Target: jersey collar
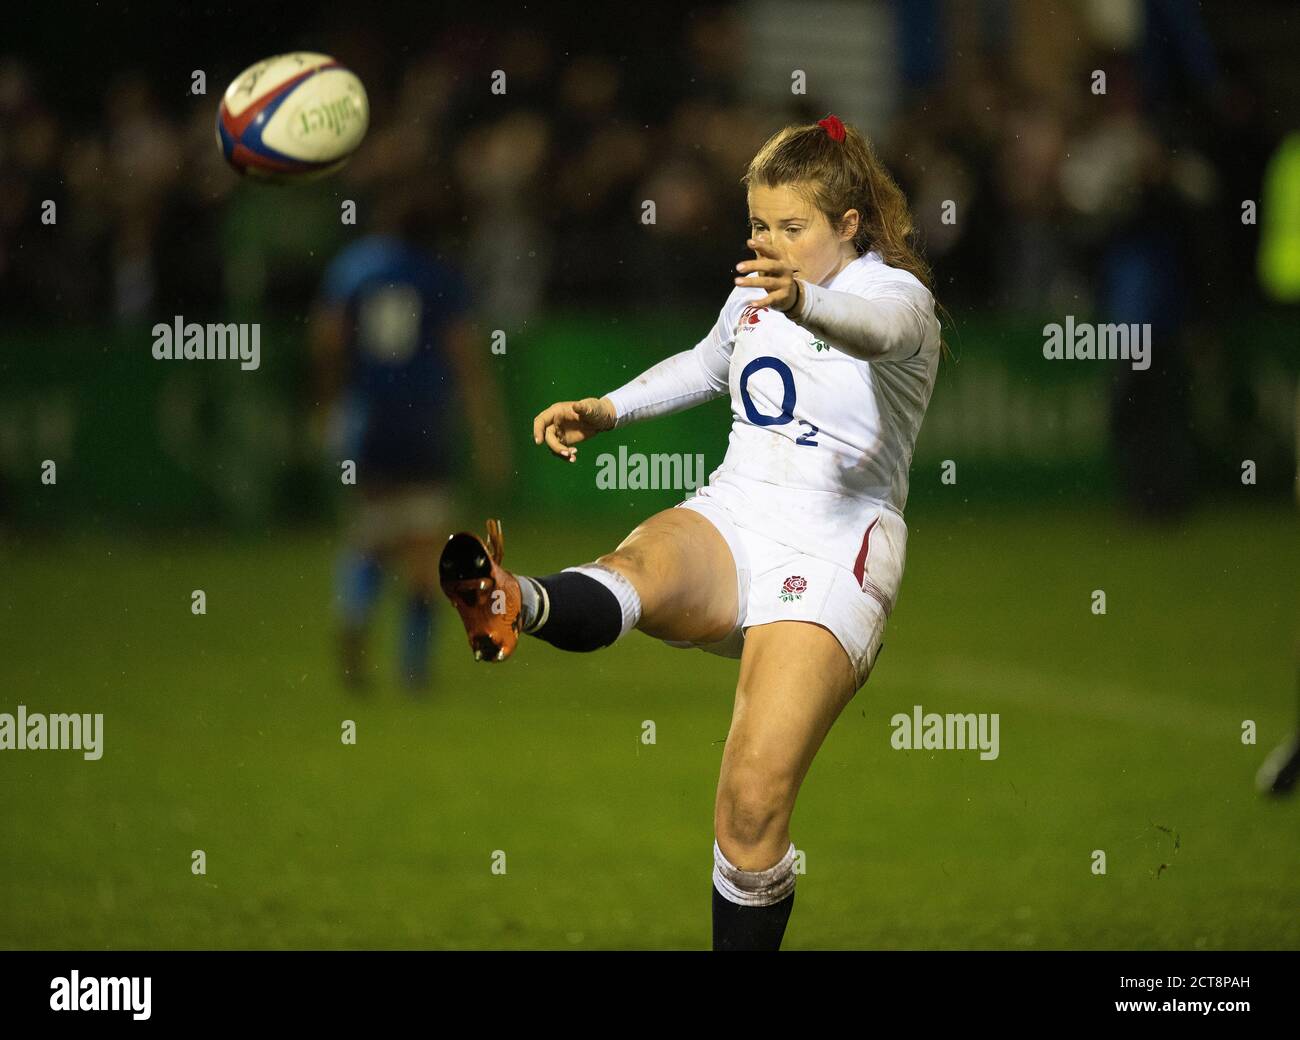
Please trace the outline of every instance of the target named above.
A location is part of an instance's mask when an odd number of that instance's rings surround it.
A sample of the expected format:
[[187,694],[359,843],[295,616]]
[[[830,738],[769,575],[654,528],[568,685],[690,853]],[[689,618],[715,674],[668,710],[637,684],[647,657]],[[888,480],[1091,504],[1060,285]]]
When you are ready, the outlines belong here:
[[863,265],[870,262],[883,262],[880,254],[873,250],[859,256],[842,269],[838,273],[825,288],[833,289],[852,272],[857,270]]

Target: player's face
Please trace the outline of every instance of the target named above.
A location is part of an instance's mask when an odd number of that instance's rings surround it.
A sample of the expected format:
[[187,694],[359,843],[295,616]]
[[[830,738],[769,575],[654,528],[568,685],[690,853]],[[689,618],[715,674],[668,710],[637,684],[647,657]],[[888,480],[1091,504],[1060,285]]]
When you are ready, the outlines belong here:
[[816,284],[824,284],[857,256],[852,241],[858,211],[848,210],[848,227],[838,233],[822,213],[801,193],[790,184],[776,187],[753,186],[748,195],[751,236],[772,246],[785,262],[795,269],[797,277]]

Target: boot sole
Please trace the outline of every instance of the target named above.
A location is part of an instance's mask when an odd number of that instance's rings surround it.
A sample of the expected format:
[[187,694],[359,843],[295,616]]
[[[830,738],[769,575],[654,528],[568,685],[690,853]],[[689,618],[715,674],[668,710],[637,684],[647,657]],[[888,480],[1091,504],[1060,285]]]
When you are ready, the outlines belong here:
[[[452,536],[444,547],[439,564],[440,581],[444,592],[456,605],[464,620],[465,608],[480,609],[493,590],[491,561],[482,542],[473,535],[463,532]],[[499,661],[504,657],[503,648],[487,634],[470,636],[470,644],[476,660]]]

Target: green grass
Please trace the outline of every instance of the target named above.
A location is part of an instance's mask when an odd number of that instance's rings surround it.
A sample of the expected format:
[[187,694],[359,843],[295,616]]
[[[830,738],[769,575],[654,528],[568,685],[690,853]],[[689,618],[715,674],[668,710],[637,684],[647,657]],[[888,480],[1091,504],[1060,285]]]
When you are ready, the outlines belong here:
[[[0,551],[0,710],[104,712],[105,756],[93,763],[74,752],[0,752],[0,948],[707,948],[713,793],[729,717],[737,663],[667,647],[637,633],[598,655],[567,655],[532,640],[504,667],[476,666],[449,611],[440,612],[436,690],[421,704],[390,683],[392,606],[375,659],[377,687],[358,701],[337,685],[330,633],[331,538],[286,535],[265,543],[88,541],[12,543]],[[807,859],[785,948],[1300,948],[1300,802],[1264,802],[1251,785],[1262,756],[1295,725],[1297,521],[1282,507],[1267,511],[1207,510],[1176,530],[1139,529],[1104,511],[913,513],[907,577],[877,671],[832,731],[801,792],[791,832]],[[917,703],[928,710],[1001,713],[1001,757],[984,763],[972,752],[893,751],[889,718]],[[510,563],[536,574],[590,559],[614,545],[625,530],[563,522],[529,529],[507,519]],[[193,588],[207,591],[207,616],[189,613]],[[340,743],[342,720],[357,720],[358,745]],[[1108,614],[1091,614],[1090,592],[1106,589]],[[1244,719],[1258,723],[1259,745],[1240,743]],[[1106,850],[1107,876],[1091,874],[1092,850]],[[190,873],[193,849],[207,852],[207,875]],[[657,745],[638,743],[645,719],[657,723]],[[493,850],[505,851],[507,874],[491,872]]]

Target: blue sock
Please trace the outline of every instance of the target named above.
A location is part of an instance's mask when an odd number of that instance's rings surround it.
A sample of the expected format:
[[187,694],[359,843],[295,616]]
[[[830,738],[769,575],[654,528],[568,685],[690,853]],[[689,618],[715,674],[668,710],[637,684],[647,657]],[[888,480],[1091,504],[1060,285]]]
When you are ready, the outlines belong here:
[[339,558],[336,574],[336,601],[344,626],[352,631],[363,627],[369,620],[380,590],[382,572],[377,558],[350,549]]
[[402,680],[412,687],[424,686],[428,677],[430,648],[432,636],[432,597],[413,592],[408,599],[403,618],[400,668]]

